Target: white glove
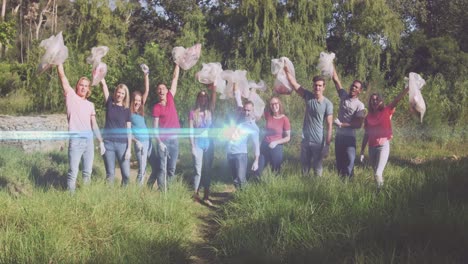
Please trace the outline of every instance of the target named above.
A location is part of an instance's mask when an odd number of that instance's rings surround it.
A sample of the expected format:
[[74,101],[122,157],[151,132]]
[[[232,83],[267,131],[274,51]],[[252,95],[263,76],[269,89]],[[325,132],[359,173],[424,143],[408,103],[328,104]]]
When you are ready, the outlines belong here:
[[340,121],[337,117],[334,121],[334,124],[341,128],[342,123]]
[[100,152],[101,156],[105,154],[106,150],[104,143],[105,142],[100,142],[99,149],[100,147]]
[[327,144],[326,143],[324,147],[323,145],[322,152],[322,154],[321,152],[323,158],[324,158],[328,157],[329,153],[329,145]]
[[130,147],[128,147],[125,153],[125,160],[130,160],[131,156],[131,152]]
[[258,161],[254,161],[251,168],[252,171],[257,171],[258,169]]
[[270,149],[273,149],[279,144],[275,141],[272,142],[268,144],[270,145],[268,145]]
[[149,74],[149,67],[145,64],[140,64],[141,69],[145,75],[148,74]]
[[159,146],[158,144],[160,152],[164,152],[163,153],[167,151],[167,147],[163,142],[159,142]]
[[360,155],[360,162],[363,163],[364,161],[364,155]]
[[140,141],[136,140],[135,143],[137,151],[139,152],[143,151],[143,145]]

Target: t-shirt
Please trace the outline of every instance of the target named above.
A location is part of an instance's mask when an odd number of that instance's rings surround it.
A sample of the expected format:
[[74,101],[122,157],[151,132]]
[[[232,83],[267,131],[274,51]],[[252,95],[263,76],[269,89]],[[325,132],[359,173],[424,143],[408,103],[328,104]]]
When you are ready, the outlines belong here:
[[227,147],[227,154],[240,154],[247,153],[247,142],[250,137],[252,141],[255,148],[255,155],[259,155],[259,129],[255,122],[251,120],[245,121],[236,126],[236,132],[240,137],[235,140],[229,140]]
[[395,108],[391,108],[387,106],[388,107],[384,107],[382,111],[373,112],[369,112],[365,120],[365,129],[368,136],[368,142],[369,146],[377,146],[382,145],[393,137],[391,120],[392,116],[395,111]]
[[170,131],[163,131],[166,129],[176,129],[180,128],[180,125],[176,108],[173,96],[171,92],[169,91],[166,96],[167,101],[165,106],[160,103],[155,104],[153,108],[153,118],[159,118],[158,126],[161,140],[169,138],[176,136],[175,132],[167,133]]
[[77,134],[76,136],[89,138],[93,137],[92,126],[91,121],[91,117],[96,115],[95,111],[94,104],[89,101],[78,96],[74,91],[70,91],[65,95],[67,112],[67,116],[69,132],[73,132],[73,136],[76,132]]
[[128,139],[127,138],[127,127],[126,123],[131,121],[131,117],[130,119],[131,114],[130,109],[122,106],[117,105],[113,103],[113,98],[109,95],[106,105],[106,114],[105,127],[103,135],[104,140],[108,140],[118,142],[126,143]]
[[193,125],[194,129],[196,129],[194,137],[195,142],[198,147],[202,149],[208,149],[210,141],[209,137],[208,136],[208,130],[212,125],[212,118],[209,111],[199,111],[198,116],[199,119],[197,123],[196,120],[196,113],[193,109],[189,113],[189,120],[194,120]]
[[[339,92],[340,102],[338,116],[340,122],[345,123],[349,123],[355,118],[365,118],[365,107],[363,103],[357,98],[351,98],[347,92],[343,89],[340,89]],[[336,134],[346,136],[355,136],[355,128],[345,127],[343,128],[338,128]]]
[[285,132],[291,130],[290,122],[288,118],[284,115],[280,118],[275,118],[271,115],[269,111],[265,111],[265,118],[266,122],[265,131],[265,136],[264,140],[268,143],[270,143],[276,140],[282,139]]
[[144,116],[141,115],[136,113],[132,113],[131,115],[132,133],[138,141],[145,141],[145,142],[149,140],[149,137],[147,127],[145,121]]
[[304,140],[318,144],[322,144],[324,140],[324,123],[327,117],[333,114],[333,106],[330,100],[325,97],[323,97],[322,101],[319,101],[312,92],[300,87],[304,92],[304,98],[306,105],[306,109],[304,117],[303,126],[303,136],[302,134]]

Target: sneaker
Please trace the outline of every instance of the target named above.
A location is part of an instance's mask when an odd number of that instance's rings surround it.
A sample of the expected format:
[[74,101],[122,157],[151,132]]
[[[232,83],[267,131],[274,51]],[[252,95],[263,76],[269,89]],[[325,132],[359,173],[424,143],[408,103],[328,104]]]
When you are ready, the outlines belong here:
[[203,201],[204,204],[208,206],[213,207],[213,205],[211,201],[207,198],[206,197]]

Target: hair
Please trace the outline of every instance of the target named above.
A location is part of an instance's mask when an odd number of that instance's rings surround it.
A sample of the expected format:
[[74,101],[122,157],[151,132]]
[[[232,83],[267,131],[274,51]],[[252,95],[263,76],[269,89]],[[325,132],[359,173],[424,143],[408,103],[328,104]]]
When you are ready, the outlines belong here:
[[125,92],[125,96],[123,100],[123,104],[124,108],[129,108],[129,91],[128,87],[124,84],[120,84],[118,85],[117,85],[114,91],[113,99],[115,99],[116,94],[119,89],[123,89]]
[[143,101],[143,96],[141,92],[139,91],[134,91],[133,93],[132,91],[130,107],[131,113],[136,113],[142,116],[144,116],[144,102],[142,101],[138,111],[135,111],[134,106],[134,101],[136,96],[140,96]]
[[356,79],[354,80],[353,80],[352,84],[357,83],[359,83],[362,90],[363,88],[364,90],[364,85],[362,81]]
[[[91,80],[90,82],[89,78],[85,77],[81,77],[77,82],[75,86],[75,92],[76,92],[78,88],[78,84],[83,80],[85,80],[89,82],[89,86],[91,87]],[[89,88],[87,94],[86,93],[86,98],[90,98],[89,97],[91,94],[91,88]]]
[[370,107],[371,105],[371,101],[373,96],[377,96],[377,98],[383,103],[379,106],[378,110],[380,111],[385,107],[384,100],[383,96],[379,93],[372,93],[369,98],[368,101],[368,111],[373,112],[374,112],[372,108]]
[[248,100],[244,103],[244,107],[249,104],[253,106],[254,106],[254,103],[252,101]]
[[204,117],[206,122],[211,123],[212,119],[212,114],[209,106],[209,102],[207,106],[202,106],[199,98],[204,94],[206,95],[203,95],[208,97],[208,94],[204,89],[197,94],[194,110],[193,108],[193,113],[194,127],[199,127],[200,123],[202,122],[200,113],[202,112],[204,113]]
[[325,79],[324,77],[319,75],[320,76],[314,76],[312,80],[313,83],[320,81],[322,81],[325,86],[326,81],[325,83]]
[[[285,113],[283,105],[281,101],[277,96],[274,96],[270,98],[269,102],[270,104],[271,100],[276,99],[278,100],[279,106],[279,114],[281,115]],[[271,109],[271,104],[269,107],[269,112],[272,117],[274,114],[272,110]]]

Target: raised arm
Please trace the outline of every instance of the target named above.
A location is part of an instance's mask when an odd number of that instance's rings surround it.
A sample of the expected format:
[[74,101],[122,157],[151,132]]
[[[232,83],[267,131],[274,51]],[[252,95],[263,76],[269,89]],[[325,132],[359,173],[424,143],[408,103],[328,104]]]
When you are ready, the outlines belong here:
[[58,66],[57,64],[57,71],[59,78],[61,82],[61,85],[63,89],[65,95],[66,95],[70,92],[74,92],[73,88],[71,87],[67,78],[64,71],[63,64],[59,64]]
[[211,92],[210,110],[213,113],[215,109],[217,96],[216,93],[216,87],[214,83],[208,85],[208,88]]
[[104,77],[101,81],[101,84],[104,96],[105,103],[107,103],[107,102],[109,95],[109,90],[105,80],[105,79]]
[[388,107],[393,108],[395,108],[397,105],[401,100],[408,92],[409,91],[409,87],[406,87],[405,89],[400,92],[388,106]]
[[342,85],[339,78],[338,74],[336,70],[336,67],[335,70],[334,69],[332,79],[335,85],[336,91],[339,93],[341,89],[343,89]]
[[297,81],[292,75],[289,71],[288,67],[286,66],[284,66],[284,70],[287,78],[289,82],[293,88],[301,97],[304,96],[304,91],[301,89],[300,88],[301,86]]
[[142,105],[145,105],[149,92],[149,72],[145,73],[144,74],[144,82],[145,90],[142,97]]
[[172,82],[171,85],[170,91],[172,94],[174,98],[176,93],[178,81],[180,68],[178,64],[176,64],[174,69]]

